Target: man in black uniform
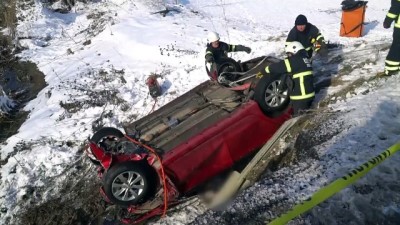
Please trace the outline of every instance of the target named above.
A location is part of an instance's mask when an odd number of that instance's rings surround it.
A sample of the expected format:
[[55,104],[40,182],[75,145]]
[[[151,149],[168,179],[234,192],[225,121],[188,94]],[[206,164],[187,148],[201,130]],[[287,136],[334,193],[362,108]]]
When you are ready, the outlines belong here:
[[388,13],[387,14],[383,24],[384,28],[389,29],[393,21],[395,21],[394,28],[393,37],[393,41],[385,62],[385,74],[387,75],[391,75],[397,73],[400,69],[400,0],[392,0],[391,2],[391,6]]
[[240,45],[234,45],[228,44],[224,42],[219,41],[220,38],[217,32],[210,32],[207,37],[208,41],[205,58],[207,62],[211,62],[209,63],[215,62],[219,64],[221,59],[224,58],[228,57],[227,54],[229,52],[244,51],[247,53],[251,53],[251,48]]
[[270,74],[278,74],[282,76],[287,74],[289,79],[285,80],[287,84],[291,102],[294,112],[292,113],[296,116],[300,114],[305,110],[310,108],[312,103],[314,99],[315,93],[313,83],[313,73],[311,63],[306,51],[300,42],[294,41],[287,44],[285,48],[285,51],[288,57],[288,58],[267,66],[264,71],[261,72],[263,76],[267,76]]
[[308,54],[308,58],[311,58],[314,51],[322,55],[323,56],[327,54],[327,48],[325,43],[324,38],[317,27],[307,21],[307,18],[303,15],[299,14],[295,21],[295,25],[289,33],[286,41],[286,45],[291,42],[296,41],[300,42],[304,47]]

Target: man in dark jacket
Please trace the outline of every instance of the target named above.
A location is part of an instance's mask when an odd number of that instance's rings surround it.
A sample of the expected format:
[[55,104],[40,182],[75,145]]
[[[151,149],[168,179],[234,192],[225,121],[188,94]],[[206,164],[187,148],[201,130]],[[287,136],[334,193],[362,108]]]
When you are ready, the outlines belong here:
[[240,45],[234,45],[228,44],[224,42],[219,41],[220,39],[219,34],[215,32],[210,32],[207,37],[208,41],[205,57],[206,62],[211,62],[209,63],[215,62],[219,64],[222,58],[226,58],[228,52],[244,51],[247,53],[251,53],[251,48]]
[[324,56],[327,54],[327,48],[325,43],[324,38],[321,34],[318,28],[312,24],[308,22],[306,16],[299,14],[295,21],[295,25],[289,33],[286,41],[286,45],[291,42],[296,41],[300,42],[304,47],[308,54],[308,58],[311,58],[314,51]]
[[267,66],[264,71],[261,72],[263,76],[267,76],[270,74],[278,74],[282,76],[288,75],[288,79],[284,81],[288,83],[287,84],[291,102],[294,111],[293,113],[295,116],[301,114],[305,110],[309,109],[314,99],[315,93],[313,83],[313,75],[312,66],[309,58],[306,51],[300,42],[294,41],[287,44],[285,48],[285,51],[288,57],[288,58]]
[[393,37],[393,41],[385,62],[385,74],[388,75],[392,75],[396,73],[400,70],[400,0],[392,0],[391,2],[391,6],[388,13],[387,14],[383,24],[384,28],[389,29],[393,21],[395,21],[394,26]]

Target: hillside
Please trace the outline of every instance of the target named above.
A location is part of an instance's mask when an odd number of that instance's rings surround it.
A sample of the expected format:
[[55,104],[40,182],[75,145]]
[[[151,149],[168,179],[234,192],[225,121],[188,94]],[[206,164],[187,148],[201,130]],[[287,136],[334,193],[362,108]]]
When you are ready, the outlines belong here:
[[[23,108],[30,114],[16,134],[0,144],[2,161],[0,187],[0,224],[87,224],[105,210],[101,207],[95,168],[90,165],[82,150],[87,138],[102,126],[120,127],[148,114],[153,107],[159,108],[207,79],[204,64],[204,57],[207,31],[219,31],[222,41],[234,44],[242,44],[253,48],[251,53],[231,53],[233,58],[242,61],[264,55],[282,56],[285,39],[298,14],[303,14],[320,29],[326,40],[342,46],[331,51],[328,58],[316,58],[314,62],[315,82],[318,92],[309,124],[287,138],[281,149],[288,149],[285,161],[265,173],[262,179],[239,196],[223,211],[210,211],[201,203],[197,202],[149,224],[263,224],[289,209],[294,204],[306,199],[315,191],[390,147],[400,139],[400,77],[375,78],[376,73],[383,71],[385,58],[391,41],[393,28],[386,30],[381,26],[389,7],[389,1],[370,1],[366,12],[364,37],[358,38],[339,37],[341,10],[340,1],[293,0],[215,1],[143,1],[113,0],[78,2],[69,9],[60,10],[59,2],[51,5],[35,0],[33,5],[19,5],[17,32],[19,43],[24,49],[18,56],[21,60],[33,61],[45,75],[46,87]],[[397,154],[372,171],[365,177],[290,224],[394,224],[400,220],[400,183],[398,166],[400,158]],[[144,80],[152,73],[160,74],[163,94],[156,102],[149,96]],[[166,14],[156,13],[167,8],[171,9]]]

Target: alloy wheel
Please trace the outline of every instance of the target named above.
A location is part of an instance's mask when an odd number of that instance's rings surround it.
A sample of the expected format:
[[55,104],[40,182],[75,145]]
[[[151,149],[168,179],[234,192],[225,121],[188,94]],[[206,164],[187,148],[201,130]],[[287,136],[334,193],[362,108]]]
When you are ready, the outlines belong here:
[[285,99],[287,99],[288,93],[287,89],[285,90],[284,91],[280,85],[281,81],[279,80],[275,80],[269,85],[268,86],[265,93],[265,103],[270,107],[278,107],[284,103]]
[[131,171],[127,171],[120,174],[116,177],[112,183],[112,193],[116,199],[123,201],[130,201],[137,198],[140,194],[141,195],[144,190],[144,180],[142,176],[138,173]]

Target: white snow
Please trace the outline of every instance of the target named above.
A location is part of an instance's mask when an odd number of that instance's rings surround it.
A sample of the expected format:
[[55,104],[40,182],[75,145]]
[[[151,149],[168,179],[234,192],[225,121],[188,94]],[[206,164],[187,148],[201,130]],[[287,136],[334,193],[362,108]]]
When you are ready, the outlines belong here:
[[[156,109],[208,79],[203,66],[207,32],[212,30],[220,32],[222,41],[249,46],[253,51],[249,54],[240,52],[231,54],[233,58],[243,61],[258,56],[269,54],[281,57],[287,33],[291,29],[298,14],[305,14],[310,22],[318,27],[327,40],[345,45],[342,55],[350,54],[367,57],[376,62],[367,64],[342,77],[342,81],[353,81],[361,77],[370,77],[383,70],[386,51],[378,51],[376,45],[391,43],[393,28],[386,30],[381,26],[391,1],[369,1],[365,20],[366,34],[360,38],[349,38],[339,37],[341,10],[340,1],[292,0],[260,0],[246,1],[224,0],[200,1],[196,0],[174,1],[140,1],[104,0],[84,5],[78,3],[69,14],[55,13],[45,9],[36,1],[37,6],[29,11],[20,11],[26,18],[18,24],[18,35],[31,38],[22,40],[21,44],[28,48],[18,55],[24,59],[33,61],[44,74],[47,85],[24,109],[30,111],[28,118],[16,134],[0,145],[2,160],[8,158],[7,163],[1,166],[0,209],[8,209],[0,214],[0,224],[20,211],[16,203],[21,202],[29,187],[43,187],[46,183],[52,191],[37,201],[45,201],[53,196],[57,195],[58,179],[50,179],[63,174],[66,166],[71,164],[81,157],[78,145],[68,146],[67,141],[82,143],[93,133],[92,124],[103,114],[112,113],[110,117],[103,117],[101,121],[106,126],[121,127],[122,123],[144,116],[150,111],[154,103],[145,85],[145,78],[152,73],[162,74],[163,93],[156,104]],[[395,76],[379,80],[373,88],[364,84],[346,97],[328,106],[332,112],[340,112],[337,121],[348,127],[326,143],[314,147],[319,159],[308,159],[266,175],[264,179],[244,192],[223,212],[209,212],[204,205],[194,205],[169,215],[152,224],[235,224],[234,220],[250,223],[250,219],[270,220],[289,209],[294,204],[308,198],[312,193],[400,140],[400,76]],[[399,166],[400,158],[398,153],[356,183],[339,193],[304,216],[295,220],[291,224],[318,222],[325,224],[367,224],[373,214],[380,221],[390,222],[389,217],[400,218]],[[127,109],[105,97],[97,97],[101,91],[113,92],[122,101]],[[151,13],[164,9],[165,4],[181,11],[168,13],[165,17]],[[80,102],[83,109],[72,112],[65,109],[61,105]],[[322,98],[340,90],[341,86],[337,85],[324,90]],[[372,192],[362,195],[354,187],[372,186]],[[0,106],[8,104],[5,97],[0,95]],[[96,107],[87,103],[96,100],[103,103]],[[352,213],[344,212],[348,208]],[[101,19],[94,19],[100,14]]]
[[15,102],[7,96],[2,87],[0,85],[0,116],[5,115],[3,114],[8,114],[12,109],[15,105]]

